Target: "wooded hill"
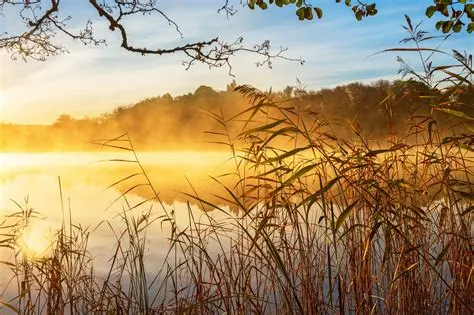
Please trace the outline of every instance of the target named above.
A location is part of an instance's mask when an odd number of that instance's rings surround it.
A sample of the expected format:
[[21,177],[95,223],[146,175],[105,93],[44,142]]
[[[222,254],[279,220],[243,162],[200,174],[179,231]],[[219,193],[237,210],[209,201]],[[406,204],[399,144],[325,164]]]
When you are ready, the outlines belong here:
[[[231,82],[225,91],[217,91],[207,86],[200,86],[192,93],[173,97],[169,94],[145,99],[133,105],[117,107],[113,112],[103,114],[97,117],[74,118],[66,114],[60,116],[54,124],[46,126],[4,124],[0,125],[2,151],[86,151],[99,149],[90,142],[101,139],[111,139],[128,132],[137,150],[178,150],[217,149],[222,148],[208,142],[213,142],[213,135],[205,132],[223,128],[209,113],[214,113],[227,119],[246,109],[250,101],[234,90],[237,83]],[[288,87],[281,91],[272,91],[269,96],[274,101],[282,106],[294,107],[297,113],[307,120],[322,119],[330,123],[325,126],[341,136],[349,136],[350,130],[344,126],[350,125],[356,126],[363,136],[373,140],[382,141],[395,134],[401,134],[425,117],[435,116],[439,128],[444,128],[447,134],[452,132],[454,116],[433,110],[433,99],[425,96],[443,92],[432,90],[420,83],[409,81],[378,81],[371,84],[354,83],[312,91],[307,91],[292,87]],[[462,111],[474,117],[472,85],[464,88],[470,90],[465,93],[458,93],[459,103],[468,106]],[[229,132],[236,131],[242,126],[229,123]],[[463,132],[465,125],[459,124],[456,132]]]

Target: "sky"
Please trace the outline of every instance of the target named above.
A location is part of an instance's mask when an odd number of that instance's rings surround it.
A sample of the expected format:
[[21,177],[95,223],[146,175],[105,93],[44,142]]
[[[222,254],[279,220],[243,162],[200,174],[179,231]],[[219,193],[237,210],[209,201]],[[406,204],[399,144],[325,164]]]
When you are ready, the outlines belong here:
[[[304,66],[292,61],[274,60],[272,68],[255,66],[261,59],[256,54],[242,53],[231,60],[233,77],[229,75],[227,68],[211,69],[204,65],[195,65],[187,70],[181,63],[186,58],[183,54],[142,56],[121,49],[119,34],[110,31],[107,24],[82,0],[62,0],[64,16],[71,15],[70,28],[78,31],[88,19],[92,20],[96,37],[106,39],[107,46],[85,46],[59,34],[55,40],[68,48],[70,53],[50,58],[46,61],[14,61],[6,51],[0,50],[0,122],[27,124],[52,124],[60,114],[69,114],[74,117],[95,116],[111,111],[118,106],[129,105],[144,99],[169,93],[175,96],[195,91],[201,85],[208,85],[217,90],[224,90],[233,79],[239,84],[251,84],[263,90],[271,88],[277,90],[301,82],[306,89],[313,90],[356,81],[371,82],[381,79],[398,79],[396,53],[375,54],[385,49],[404,46],[398,42],[406,36],[401,25],[405,23],[404,14],[409,15],[414,23],[422,22],[423,29],[436,35],[434,25],[437,19],[425,19],[424,13],[431,0],[376,0],[379,13],[360,22],[356,21],[351,10],[342,3],[336,4],[334,0],[315,1],[324,11],[322,20],[298,21],[294,7],[253,10],[241,5],[239,0],[228,1],[239,11],[229,18],[216,12],[226,1],[207,0],[197,1],[185,0],[161,1],[160,7],[178,24],[182,32],[183,38],[159,16],[139,16],[126,21],[131,44],[138,46],[146,45],[152,48],[171,48],[188,42],[206,40],[218,36],[222,40],[231,42],[242,35],[245,44],[251,46],[268,39],[276,51],[281,46],[287,48],[286,57],[305,59]],[[0,14],[0,33],[7,32],[13,33],[25,31],[17,13],[9,8],[5,8]],[[473,36],[463,32],[451,38],[440,48],[466,50],[472,54]],[[414,54],[402,55],[415,67],[419,66]]]

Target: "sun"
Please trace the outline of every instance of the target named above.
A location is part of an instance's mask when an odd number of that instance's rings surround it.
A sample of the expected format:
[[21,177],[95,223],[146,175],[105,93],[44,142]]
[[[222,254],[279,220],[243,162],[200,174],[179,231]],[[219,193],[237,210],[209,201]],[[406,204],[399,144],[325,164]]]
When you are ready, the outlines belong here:
[[50,249],[51,242],[48,236],[47,229],[39,224],[34,224],[34,225],[27,227],[22,233],[17,242],[21,252],[25,254],[27,257],[34,258],[40,258],[45,256],[49,247]]

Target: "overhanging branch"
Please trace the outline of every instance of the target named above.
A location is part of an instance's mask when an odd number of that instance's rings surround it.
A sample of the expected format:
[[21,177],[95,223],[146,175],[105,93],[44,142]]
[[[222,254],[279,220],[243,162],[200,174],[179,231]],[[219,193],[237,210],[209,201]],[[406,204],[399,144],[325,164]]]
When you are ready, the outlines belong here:
[[[139,47],[134,45],[124,23],[125,19],[133,15],[158,15],[174,28],[181,38],[183,35],[177,23],[158,7],[158,0],[88,0],[89,4],[101,18],[107,21],[109,29],[120,34],[122,49],[143,55],[161,55],[181,53],[186,57],[183,61],[183,65],[188,69],[197,62],[213,68],[227,66],[232,76],[231,58],[238,53],[253,53],[263,58],[256,62],[257,66],[265,65],[271,68],[273,59],[282,59],[290,61],[305,62],[300,58],[292,58],[285,56],[286,48],[272,51],[268,40],[250,47],[244,45],[243,37],[238,37],[234,42],[225,42],[217,37],[168,48],[164,47]],[[86,44],[93,44],[98,45],[106,42],[102,39],[96,39],[92,30],[92,21],[88,20],[84,29],[78,33],[72,32],[68,24],[70,17],[61,18],[60,0],[50,0],[49,7],[45,10],[40,7],[40,1],[0,0],[0,8],[7,4],[20,7],[19,16],[27,28],[22,34],[10,36],[6,33],[0,36],[0,49],[3,48],[10,52],[13,58],[44,60],[48,57],[67,52],[66,48],[61,45],[55,44],[54,37],[60,32],[73,40],[78,40]],[[217,12],[224,11],[228,17],[237,11],[227,1]]]

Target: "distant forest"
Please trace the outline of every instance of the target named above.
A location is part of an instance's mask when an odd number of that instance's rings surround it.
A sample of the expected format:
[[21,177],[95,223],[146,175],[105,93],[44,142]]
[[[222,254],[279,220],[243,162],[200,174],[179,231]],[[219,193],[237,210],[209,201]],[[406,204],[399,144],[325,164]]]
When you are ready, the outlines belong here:
[[[200,86],[192,93],[174,97],[168,93],[160,96],[145,99],[133,105],[117,107],[113,112],[103,114],[97,117],[74,118],[67,114],[60,115],[53,125],[19,125],[4,123],[0,124],[1,138],[2,151],[83,151],[98,150],[97,146],[91,144],[94,140],[111,139],[128,132],[137,150],[178,150],[219,149],[213,142],[212,134],[204,132],[222,128],[210,113],[229,118],[247,108],[249,101],[233,89],[237,86],[235,81],[228,85],[226,91],[217,91],[208,86]],[[414,81],[387,81],[381,80],[371,84],[353,83],[332,88],[325,88],[315,91],[308,91],[288,86],[281,91],[271,91],[271,98],[276,102],[285,106],[292,106],[305,119],[323,119],[329,122],[325,127],[330,129],[340,136],[347,136],[347,124],[356,125],[366,139],[382,141],[394,134],[402,134],[417,121],[434,114],[440,128],[446,128],[445,132],[450,134],[453,124],[448,124],[447,120],[453,117],[440,112],[433,112],[432,107],[433,100],[422,96],[434,94],[428,87]],[[459,100],[466,104],[473,104],[472,91],[461,94],[470,99]],[[470,116],[474,116],[471,108]]]

